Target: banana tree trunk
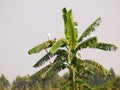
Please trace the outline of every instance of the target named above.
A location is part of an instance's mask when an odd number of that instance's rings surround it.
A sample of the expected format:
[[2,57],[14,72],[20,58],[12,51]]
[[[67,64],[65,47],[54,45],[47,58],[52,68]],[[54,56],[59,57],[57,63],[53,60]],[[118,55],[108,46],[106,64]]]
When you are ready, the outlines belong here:
[[70,78],[72,82],[72,90],[75,90],[75,70],[76,70],[74,66],[74,61],[75,53],[74,55],[75,52],[71,50],[70,51],[68,55],[68,62],[70,69]]
[[72,89],[73,90],[75,90],[75,69],[72,65],[71,67],[70,74],[70,79],[72,83],[72,87],[70,86]]
[[72,73],[72,78],[73,86],[73,90],[75,90],[75,74],[74,67]]

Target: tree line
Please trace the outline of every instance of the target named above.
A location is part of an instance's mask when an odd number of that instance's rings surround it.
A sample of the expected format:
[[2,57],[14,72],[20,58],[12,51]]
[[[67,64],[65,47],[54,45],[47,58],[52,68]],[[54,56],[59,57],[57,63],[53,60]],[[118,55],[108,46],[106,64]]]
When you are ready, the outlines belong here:
[[[69,72],[66,72],[63,76],[59,76],[57,73],[52,77],[47,79],[43,79],[39,77],[33,78],[30,77],[30,75],[22,76],[17,76],[16,79],[15,78],[11,84],[7,78],[6,78],[4,74],[1,74],[0,79],[0,90],[69,90],[69,85],[68,85],[70,81],[69,78]],[[79,87],[83,89],[77,89],[80,90],[90,90],[91,87],[91,90],[120,90],[120,76],[116,75],[113,69],[112,68],[110,69],[111,75],[109,75],[105,77],[98,74],[91,75],[90,78],[89,78],[85,80],[87,84],[88,84],[90,88],[88,89],[85,84],[84,87]]]

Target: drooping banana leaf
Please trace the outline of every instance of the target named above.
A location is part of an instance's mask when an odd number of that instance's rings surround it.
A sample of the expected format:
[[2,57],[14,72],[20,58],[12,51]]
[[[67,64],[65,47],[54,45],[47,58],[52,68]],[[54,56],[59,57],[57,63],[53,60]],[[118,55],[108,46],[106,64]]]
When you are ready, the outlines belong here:
[[92,71],[101,75],[106,76],[109,74],[109,71],[102,66],[102,65],[97,62],[93,60],[85,59],[87,60],[83,60],[81,61],[81,65],[82,65],[89,69],[89,70],[93,70]]
[[94,32],[96,27],[99,26],[100,22],[101,22],[101,18],[100,17],[98,18],[85,30],[82,34],[78,40],[78,42],[81,42],[83,39],[84,38],[91,34],[91,32]]
[[114,46],[116,45],[105,43],[97,42],[95,46],[95,48],[96,48],[106,51],[117,51],[115,50],[119,47]]
[[66,50],[62,49],[58,49],[58,50],[55,54],[55,55],[63,57],[65,56],[66,58],[68,56],[68,52]]
[[45,77],[52,77],[50,76],[54,75],[54,73],[58,72],[57,73],[62,70],[66,68],[63,62],[65,61],[61,59],[63,58],[59,57],[56,57],[57,61],[56,59],[55,62],[50,65],[53,65],[49,68],[47,68],[49,69],[45,71],[47,72],[42,73],[41,76],[44,80]]
[[45,73],[51,66],[51,64],[48,65],[38,71],[32,75],[31,74],[31,78],[40,77],[41,77],[41,74]]
[[89,47],[90,48],[94,48],[97,42],[97,37],[92,37],[84,41],[77,46],[76,51],[79,50]]
[[76,46],[78,41],[77,42],[78,36],[78,31],[74,26],[78,25],[77,24],[76,22],[73,22],[73,19],[72,10],[67,11],[64,7],[63,11],[63,15],[64,25],[65,29],[64,30],[65,36],[69,42],[69,45],[70,49],[75,49]]
[[27,52],[30,54],[32,54],[37,53],[46,48],[48,48],[52,46],[55,42],[55,40],[49,40],[47,41],[42,43],[34,47]]
[[65,57],[67,58],[67,51],[65,50],[59,49],[54,55],[49,52],[39,60],[38,59],[37,63],[35,63],[33,67],[37,67],[41,66],[46,62],[52,58],[52,57],[56,55],[59,56],[66,58]]
[[62,38],[58,40],[57,40],[51,48],[50,51],[50,53],[55,54],[58,50],[58,48],[65,44],[68,45],[68,40],[66,38]]
[[49,60],[50,60],[50,57],[51,59],[54,55],[53,56],[50,52],[48,53],[39,60],[38,59],[37,63],[35,63],[33,67],[37,67],[41,66],[46,62]]

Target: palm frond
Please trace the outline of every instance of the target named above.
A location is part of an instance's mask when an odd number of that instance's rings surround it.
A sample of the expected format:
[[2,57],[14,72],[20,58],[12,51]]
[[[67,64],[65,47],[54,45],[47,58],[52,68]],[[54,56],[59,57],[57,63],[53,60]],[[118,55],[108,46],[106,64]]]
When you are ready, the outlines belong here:
[[112,44],[105,43],[97,42],[95,46],[95,48],[96,48],[107,51],[116,51],[116,50],[118,47]]
[[100,17],[98,18],[85,30],[82,34],[78,40],[78,42],[81,42],[83,39],[84,38],[91,34],[91,32],[94,32],[96,27],[99,26],[100,22],[101,22],[101,18]]
[[62,38],[58,40],[57,40],[51,48],[50,51],[50,53],[55,54],[58,50],[58,48],[65,44],[68,45],[68,42],[66,38]]
[[97,62],[93,61],[95,60],[91,60],[85,59],[87,60],[82,60],[81,63],[81,65],[85,66],[86,68],[91,70],[95,73],[97,73],[101,75],[105,76],[109,74],[109,71],[102,66],[102,65]]
[[63,12],[63,17],[65,29],[64,30],[65,36],[69,42],[69,46],[72,50],[73,49],[75,48],[77,44],[78,35],[78,31],[75,27],[74,29],[74,26],[77,26],[77,22],[73,22],[73,19],[72,10],[67,11],[64,7]]
[[37,67],[41,66],[46,62],[49,60],[50,60],[50,57],[51,59],[54,55],[53,56],[50,52],[48,53],[39,60],[38,59],[37,63],[35,63],[33,67]]
[[84,49],[82,48],[87,48],[87,47],[91,48],[95,47],[95,45],[97,41],[97,37],[92,37],[88,39],[81,43],[77,46],[76,51],[79,50]]
[[47,41],[42,43],[34,47],[27,52],[30,54],[32,54],[37,53],[46,48],[48,48],[52,46],[55,42],[55,40],[49,40]]

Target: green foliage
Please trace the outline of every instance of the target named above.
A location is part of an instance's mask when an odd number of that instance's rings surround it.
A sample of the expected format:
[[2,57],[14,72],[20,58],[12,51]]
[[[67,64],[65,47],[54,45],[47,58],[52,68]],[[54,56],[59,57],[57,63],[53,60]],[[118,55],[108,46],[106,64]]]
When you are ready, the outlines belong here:
[[71,49],[75,49],[78,41],[77,42],[78,36],[78,31],[74,26],[78,25],[77,24],[76,22],[73,22],[73,19],[72,10],[67,11],[64,7],[62,11],[63,11],[64,27],[65,27],[64,31],[66,38],[69,42],[69,46]]
[[[0,79],[0,88],[8,89],[9,89],[10,85],[10,83],[4,75],[5,74],[1,74]],[[0,89],[2,90],[4,89]]]
[[0,90],[4,90],[4,84],[3,86],[2,82],[0,82]]
[[55,74],[64,69],[67,68],[69,69],[69,81],[65,84],[68,88],[66,89],[71,90],[76,90],[76,85],[82,87],[91,89],[90,88],[87,84],[85,80],[91,75],[95,73],[105,76],[109,75],[109,73],[103,66],[96,62],[92,60],[86,59],[87,60],[82,60],[79,56],[79,58],[76,57],[77,51],[86,48],[90,48],[99,49],[107,51],[114,51],[118,48],[115,45],[106,43],[101,43],[97,41],[97,37],[93,37],[85,39],[83,38],[85,38],[91,34],[93,32],[94,32],[96,27],[99,26],[101,19],[100,17],[95,20],[82,34],[78,40],[78,30],[74,27],[78,25],[76,21],[75,23],[73,20],[72,10],[67,11],[66,8],[63,8],[62,12],[63,16],[64,24],[65,29],[64,30],[65,38],[58,39],[57,41],[55,40],[51,40],[44,42],[28,51],[29,54],[36,53],[37,53],[44,49],[49,48],[51,48],[50,49],[45,56],[42,57],[34,66],[34,67],[38,67],[42,65],[49,60],[53,59],[53,62],[50,62],[50,64],[43,68],[32,76],[33,78],[37,76],[39,76],[44,79],[48,79]]
[[100,22],[101,22],[101,18],[100,17],[98,18],[85,30],[82,34],[78,40],[78,42],[81,42],[83,39],[84,38],[91,34],[93,32],[94,32],[96,27],[99,26]]
[[[41,75],[47,71],[51,66],[51,64],[50,64],[46,66],[32,75],[31,78],[40,77],[41,77]],[[48,76],[48,78],[49,78],[49,77]]]
[[[66,65],[62,63],[67,59],[67,52],[64,50],[59,49],[55,54],[56,55],[57,55],[52,64],[52,61],[50,64],[43,68],[39,71],[32,75],[31,77],[34,78],[38,76],[42,77],[40,78],[45,78],[45,76],[48,78],[53,77],[51,76],[55,74],[54,73],[58,72],[66,68]],[[36,65],[38,65],[36,67],[40,65],[41,64],[39,63],[44,61],[44,58],[43,61],[41,61],[42,59],[38,61]]]
[[55,54],[57,52],[58,48],[64,45],[64,44],[67,45],[68,45],[68,42],[66,38],[62,38],[58,40],[57,40],[51,48],[50,51],[50,53]]
[[[67,74],[66,72],[63,76],[59,76],[56,72],[54,75],[55,76],[53,76],[48,79],[43,79],[38,76],[33,78],[32,79],[29,75],[25,76],[17,76],[15,80],[9,85],[9,88],[6,88],[3,84],[1,80],[0,83],[0,90],[73,90],[72,86],[71,85],[72,83],[70,79],[69,80],[70,76],[69,71]],[[109,70],[111,73],[111,75],[109,75],[106,77],[104,77],[96,73],[93,73],[90,77],[89,75],[89,79],[82,79],[81,76],[78,82],[77,80],[75,86],[76,84],[75,90],[119,90],[120,86],[120,76],[116,76],[116,74],[115,74],[113,69],[112,68]],[[84,76],[86,76],[85,73]]]
[[12,85],[11,90],[43,90],[41,88],[40,79],[38,78],[33,78],[35,79],[29,77],[31,76],[28,75],[26,76],[22,76],[24,77],[19,76],[18,75],[14,81],[13,81]]
[[33,67],[37,67],[41,66],[46,62],[49,60],[51,60],[49,59],[53,57],[53,56],[50,52],[48,53],[39,60],[38,60],[36,64],[35,63]]
[[116,75],[112,67],[109,71],[110,74],[109,75],[108,79],[112,80],[110,79],[115,78]]
[[[100,85],[94,86],[95,90],[119,90],[120,88],[120,76],[116,76],[114,77],[110,80],[108,80],[104,82]],[[99,80],[103,80],[101,77]]]
[[[52,63],[50,68],[48,69],[42,74],[41,75],[42,78],[48,77],[52,77],[50,76],[54,75],[55,72],[59,72],[60,70],[65,68],[65,65],[62,63],[65,61],[61,60],[61,57],[56,57],[56,59],[57,59],[55,63]],[[62,65],[61,66],[61,64],[62,64]]]
[[85,59],[87,60],[82,60],[81,63],[81,65],[85,66],[86,68],[94,72],[104,76],[108,75],[109,71],[106,69],[101,65],[93,60],[89,60]]
[[83,49],[88,47],[91,48],[95,47],[95,45],[97,41],[97,37],[92,37],[84,41],[77,46],[76,51]]
[[37,53],[44,49],[51,47],[55,42],[55,40],[49,40],[45,42],[44,42],[41,44],[34,47],[27,52],[30,54]]
[[95,49],[96,48],[107,51],[117,51],[115,50],[119,47],[116,47],[116,46],[112,44],[104,43],[97,42],[95,45]]

